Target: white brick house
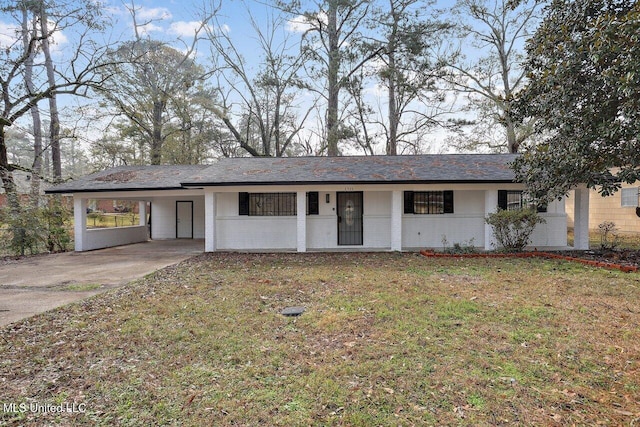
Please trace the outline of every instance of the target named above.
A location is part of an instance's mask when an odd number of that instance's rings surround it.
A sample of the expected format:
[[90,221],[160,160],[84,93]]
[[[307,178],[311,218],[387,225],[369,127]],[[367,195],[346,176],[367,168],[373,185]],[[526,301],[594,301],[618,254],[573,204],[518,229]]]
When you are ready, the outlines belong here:
[[[482,249],[493,249],[492,229],[483,221],[488,213],[522,204],[523,184],[516,183],[510,165],[514,155],[453,155],[341,157],[262,158],[222,159],[210,166],[135,166],[114,168],[59,185],[47,192],[73,194],[74,201],[76,252],[152,239],[204,238],[204,251],[249,250],[265,251],[388,250],[395,251],[442,247],[444,238],[448,243],[471,243]],[[100,230],[88,230],[85,225],[87,200],[102,199],[139,200],[142,220],[139,226]],[[567,244],[567,222],[564,199],[547,205],[542,214],[546,221],[535,229],[532,245],[539,248],[565,248]],[[151,206],[151,236],[144,219],[147,203]],[[583,246],[579,225],[576,235],[576,248]]]

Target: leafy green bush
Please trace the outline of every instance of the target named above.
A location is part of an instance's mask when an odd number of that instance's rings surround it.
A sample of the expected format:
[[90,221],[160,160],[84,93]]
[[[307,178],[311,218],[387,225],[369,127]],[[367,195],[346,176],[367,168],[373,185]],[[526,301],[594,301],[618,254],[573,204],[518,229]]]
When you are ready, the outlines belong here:
[[37,209],[27,208],[21,208],[19,212],[16,212],[7,207],[2,210],[1,220],[5,226],[3,229],[3,239],[7,250],[15,255],[21,255],[38,253],[38,244],[42,230]]
[[40,215],[44,228],[43,238],[48,252],[62,252],[67,251],[71,241],[71,237],[67,225],[70,219],[71,215],[70,211],[64,205],[59,198],[54,196],[48,200],[46,207],[40,209]]
[[68,250],[71,239],[67,225],[70,218],[70,212],[58,198],[48,198],[45,205],[41,207],[33,207],[31,203],[25,203],[17,210],[6,207],[0,213],[0,222],[4,225],[1,231],[4,248],[15,255],[35,254],[42,252],[62,252]]
[[489,214],[485,219],[486,223],[492,226],[496,240],[503,249],[508,252],[515,252],[523,250],[530,241],[530,237],[534,230],[537,224],[545,223],[544,218],[540,217],[534,209],[520,209],[516,210],[498,210],[497,212]]

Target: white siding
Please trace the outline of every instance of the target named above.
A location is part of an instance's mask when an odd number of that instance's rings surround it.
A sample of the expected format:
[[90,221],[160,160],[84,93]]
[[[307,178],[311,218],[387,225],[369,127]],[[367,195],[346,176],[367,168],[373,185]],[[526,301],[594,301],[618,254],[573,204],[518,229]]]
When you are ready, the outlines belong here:
[[238,216],[234,217],[218,217],[216,222],[217,238],[217,248],[223,250],[296,250],[296,228],[297,222],[295,216],[269,216],[261,217]]
[[197,239],[204,238],[205,227],[204,222],[204,196],[188,197],[157,197],[152,200],[151,214],[152,230],[152,239],[176,239],[176,201],[193,201],[193,237]]
[[443,248],[443,236],[447,240],[449,247],[456,243],[480,247],[484,246],[484,204],[485,191],[460,190],[454,192],[454,213],[433,215],[423,214],[404,214],[403,219],[403,248]]
[[85,251],[136,243],[147,241],[147,226],[131,226],[129,227],[123,227],[99,229],[94,229],[86,230],[85,246],[81,250]]
[[238,193],[219,193],[217,199],[217,207],[216,232],[217,238],[216,247],[221,250],[296,250],[297,240],[296,228],[298,219],[294,216],[239,216],[238,211]]
[[530,246],[541,249],[548,248],[567,247],[567,216],[565,212],[565,200],[557,201],[557,200],[550,203],[547,208],[547,212],[539,214],[545,219],[546,223],[538,225],[532,236],[532,240]]
[[[402,248],[406,250],[422,248],[443,248],[443,236],[450,247],[455,243],[470,244],[483,249],[485,242],[485,186],[481,189],[454,189],[454,213],[434,215],[402,214]],[[357,248],[368,249],[391,249],[391,211],[392,189],[384,191],[367,191],[363,187],[363,246],[338,246],[337,240],[336,191],[319,191],[319,215],[306,216],[306,247],[310,250],[327,250]],[[231,250],[266,250],[273,249],[296,250],[296,217],[260,217],[238,216],[238,193],[218,193],[217,208],[218,215],[216,223],[217,237],[216,248]],[[532,246],[549,247],[566,245],[565,215],[563,201],[549,205],[549,213],[543,215],[548,223],[539,226],[534,233]],[[416,186],[411,190],[418,191],[435,190],[432,186]],[[495,185],[489,191],[497,191],[505,185]],[[438,187],[436,191],[450,188]]]
[[[377,185],[345,186],[331,185],[315,187],[267,186],[215,188],[215,207],[210,211],[215,212],[215,244],[211,246],[217,250],[298,250],[298,218],[294,216],[239,216],[238,211],[238,191],[260,192],[319,191],[319,215],[309,215],[305,217],[306,229],[306,250],[391,249],[392,192],[454,190],[454,213],[433,215],[405,214],[401,206],[401,225],[395,229],[401,229],[402,249],[407,250],[422,248],[441,248],[444,236],[449,245],[471,243],[480,248],[484,247],[486,238],[484,217],[486,212],[494,211],[496,207],[484,204],[495,204],[498,189],[519,189],[518,184],[473,185],[405,185]],[[194,238],[205,238],[205,224],[204,191],[191,190],[187,192],[157,191],[146,195],[132,194],[138,200],[148,200],[152,202],[152,239],[174,239],[176,235],[176,201],[193,201]],[[363,191],[363,246],[339,246],[337,234],[336,196],[338,191]],[[566,246],[566,218],[563,201],[551,203],[547,213],[543,214],[547,222],[539,226],[534,233],[532,246],[542,248]],[[127,233],[123,231],[123,235],[112,235],[107,238],[116,244],[129,243]],[[131,228],[132,235],[137,235],[138,231]],[[113,197],[123,197],[120,193]]]

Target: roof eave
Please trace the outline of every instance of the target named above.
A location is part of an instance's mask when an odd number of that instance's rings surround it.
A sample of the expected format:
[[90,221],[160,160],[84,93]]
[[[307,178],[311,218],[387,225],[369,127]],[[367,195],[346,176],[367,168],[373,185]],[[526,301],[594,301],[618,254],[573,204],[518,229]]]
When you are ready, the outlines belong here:
[[45,194],[63,194],[86,193],[96,193],[119,192],[129,192],[152,191],[175,190],[183,190],[192,189],[191,187],[187,188],[183,186],[178,187],[172,186],[168,187],[155,187],[133,188],[122,188],[100,189],[62,189],[58,190],[54,189],[45,190]]
[[496,184],[519,183],[511,179],[493,179],[485,180],[469,179],[467,180],[406,180],[380,181],[382,180],[368,181],[340,180],[332,181],[288,181],[284,182],[280,181],[257,181],[235,182],[221,182],[183,183],[183,188],[224,187],[251,186],[285,186],[308,185],[378,185],[399,184],[403,185],[408,184],[428,184],[432,185],[437,184]]

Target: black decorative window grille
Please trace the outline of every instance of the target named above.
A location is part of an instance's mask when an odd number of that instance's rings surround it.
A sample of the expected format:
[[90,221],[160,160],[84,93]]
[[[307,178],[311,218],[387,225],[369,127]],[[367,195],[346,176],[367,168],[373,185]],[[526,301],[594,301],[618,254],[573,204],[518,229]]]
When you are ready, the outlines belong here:
[[[297,193],[254,193],[240,192],[238,199],[239,202],[238,207],[239,215],[254,216],[293,216],[297,215]],[[306,215],[319,215],[319,196],[318,192],[308,192],[306,195]]]
[[438,191],[416,192],[407,191],[404,195],[404,200],[405,206],[403,211],[407,214],[438,214],[453,213],[454,211],[453,200],[453,191]]
[[249,193],[249,201],[248,199],[249,210],[248,214],[251,216],[295,216],[297,213],[296,193]]
[[505,210],[517,210],[525,208],[533,208],[537,210],[537,212],[547,212],[547,206],[544,204],[538,204],[531,200],[526,198],[524,192],[519,190],[498,190],[498,208]]

